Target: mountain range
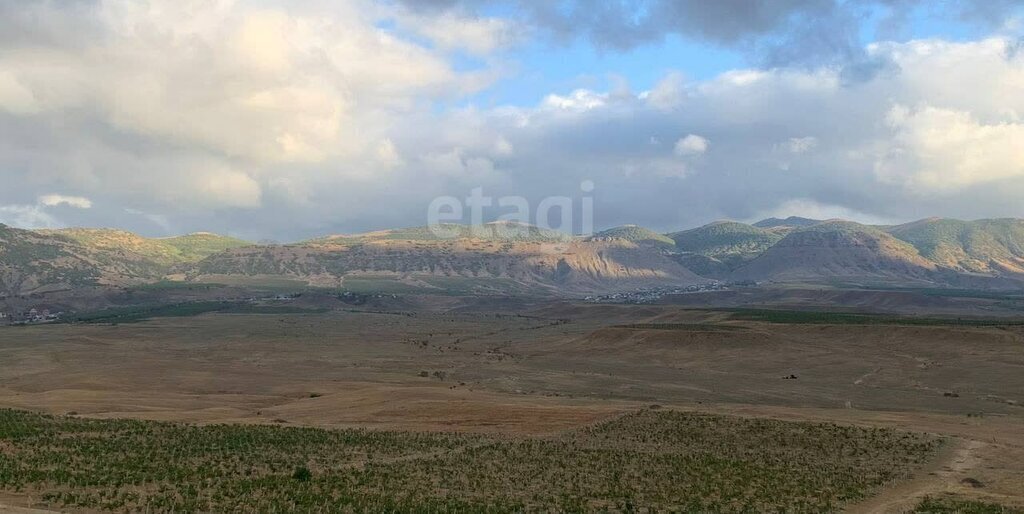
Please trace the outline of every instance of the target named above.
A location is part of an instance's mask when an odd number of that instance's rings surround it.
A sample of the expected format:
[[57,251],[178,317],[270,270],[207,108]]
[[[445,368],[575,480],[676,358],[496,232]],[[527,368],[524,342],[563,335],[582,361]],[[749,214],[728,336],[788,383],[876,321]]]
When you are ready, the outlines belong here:
[[792,217],[784,219],[772,218],[749,224],[723,220],[692,229],[664,234],[633,225],[612,228],[587,237],[577,237],[526,225],[497,222],[480,226],[450,225],[389,230],[350,235],[334,235],[286,245],[261,245],[205,232],[167,238],[146,238],[126,231],[107,229],[24,230],[0,225],[0,296],[71,290],[84,287],[126,287],[166,281],[252,285],[275,283],[335,288],[490,291],[583,292],[700,284],[712,281],[966,287],[1024,289],[1024,219],[963,220],[931,218],[895,226],[870,226],[848,221]]

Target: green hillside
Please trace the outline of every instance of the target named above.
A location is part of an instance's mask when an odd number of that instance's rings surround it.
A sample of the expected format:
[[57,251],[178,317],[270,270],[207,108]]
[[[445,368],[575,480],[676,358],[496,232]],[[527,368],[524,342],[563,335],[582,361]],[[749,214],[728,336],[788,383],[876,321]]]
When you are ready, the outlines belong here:
[[889,228],[888,232],[894,236],[913,245],[924,256],[942,265],[967,271],[986,273],[996,271],[1024,272],[1024,221],[1015,219],[987,219],[972,221],[936,218],[930,218]]
[[83,257],[83,251],[75,241],[64,237],[45,236],[26,230],[17,229],[0,224],[0,294],[15,294],[42,289],[58,289],[95,284],[100,276],[99,270]]
[[167,238],[145,238],[127,231],[112,229],[71,228],[65,229],[37,231],[40,233],[57,235],[69,238],[94,251],[102,253],[128,255],[149,261],[156,266],[169,266],[177,264],[195,262],[224,250],[252,244],[238,239],[209,233],[199,233]]
[[782,235],[768,230],[741,223],[729,221],[719,221],[693,229],[674,233],[667,236],[675,241],[676,245],[680,250],[715,257],[737,254],[743,254],[760,253],[782,239]]
[[728,273],[756,257],[783,238],[783,234],[776,231],[755,227],[751,225],[729,221],[719,221],[697,228],[669,234],[668,237],[675,241],[677,249],[684,253],[676,259],[683,265],[704,276],[712,278],[722,278]]
[[201,232],[186,235],[154,240],[176,250],[178,259],[184,262],[195,262],[214,254],[233,248],[248,246],[253,243],[235,238],[209,233]]
[[675,246],[675,241],[669,237],[636,225],[625,225],[605,230],[595,234],[592,238],[610,238],[621,239],[637,243],[647,243],[660,245]]
[[0,225],[0,294],[19,294],[71,289],[84,286],[105,285],[121,286],[141,284],[158,280],[164,276],[176,265],[192,263],[226,249],[249,244],[239,240],[211,234],[199,234],[163,239],[148,239],[123,230],[78,228],[51,230],[23,230]]

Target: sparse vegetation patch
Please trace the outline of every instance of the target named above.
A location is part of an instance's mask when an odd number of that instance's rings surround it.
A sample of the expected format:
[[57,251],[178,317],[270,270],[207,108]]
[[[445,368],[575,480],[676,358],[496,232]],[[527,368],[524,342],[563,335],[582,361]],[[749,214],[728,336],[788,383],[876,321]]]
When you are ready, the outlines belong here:
[[0,409],[0,488],[8,493],[29,494],[51,507],[121,511],[169,511],[182,512],[487,511],[491,512],[627,510],[746,512],[832,512],[845,502],[863,498],[876,487],[902,477],[929,458],[941,442],[926,436],[887,430],[685,413],[663,410],[647,410],[557,436],[509,438],[460,434],[311,429],[275,426],[227,425],[198,426],[131,420],[95,420]]
[[1009,326],[1024,325],[1024,320],[1016,319],[946,318],[932,318],[837,312],[758,309],[725,309],[732,313],[732,319],[774,323],[795,324],[881,324],[935,326]]
[[994,503],[966,499],[950,496],[927,497],[918,504],[914,510],[915,514],[1024,514],[1024,509],[1008,507]]

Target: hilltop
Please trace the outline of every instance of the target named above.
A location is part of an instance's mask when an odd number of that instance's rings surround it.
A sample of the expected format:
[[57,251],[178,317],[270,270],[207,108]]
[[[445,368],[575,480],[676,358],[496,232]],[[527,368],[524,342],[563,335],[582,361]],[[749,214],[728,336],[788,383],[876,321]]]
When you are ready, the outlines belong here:
[[920,255],[914,246],[878,229],[849,221],[829,221],[792,231],[775,244],[733,274],[735,278],[762,281],[827,281],[834,280],[880,282],[899,284],[925,282],[934,279],[939,266]]
[[221,251],[228,249],[253,244],[238,239],[206,232],[163,238],[146,238],[127,231],[113,229],[70,228],[66,229],[46,230],[36,231],[42,235],[64,236],[96,252],[136,257],[158,266],[169,266],[177,264],[195,262]]
[[825,220],[820,220],[795,216],[791,216],[783,219],[773,217],[761,220],[752,225],[759,228],[799,228],[812,226],[823,222]]
[[758,254],[779,241],[783,237],[779,233],[769,230],[742,223],[730,221],[718,221],[693,229],[673,233],[668,235],[675,243],[679,250],[717,258],[728,258],[732,256],[738,256],[742,257]]
[[591,236],[590,240],[611,239],[619,239],[640,244],[650,244],[668,247],[675,247],[676,244],[674,240],[667,236],[637,225],[624,225],[602,231]]

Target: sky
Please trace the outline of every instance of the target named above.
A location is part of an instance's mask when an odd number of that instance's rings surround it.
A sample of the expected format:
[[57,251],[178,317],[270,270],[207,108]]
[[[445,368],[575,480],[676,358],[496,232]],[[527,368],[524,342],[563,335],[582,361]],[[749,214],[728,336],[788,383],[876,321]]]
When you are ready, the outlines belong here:
[[476,188],[495,201],[482,212],[486,222],[508,214],[502,197],[522,197],[536,223],[546,199],[566,196],[575,212],[591,201],[595,229],[634,223],[667,233],[720,219],[751,221],[771,216],[839,217],[883,225],[934,216],[963,218],[1024,217],[1024,2],[1017,0],[636,0],[379,0],[21,0],[0,2],[0,223],[25,228],[114,227],[156,237],[206,230],[254,240],[295,241],[317,236],[427,224],[429,205],[439,197],[468,198]]

